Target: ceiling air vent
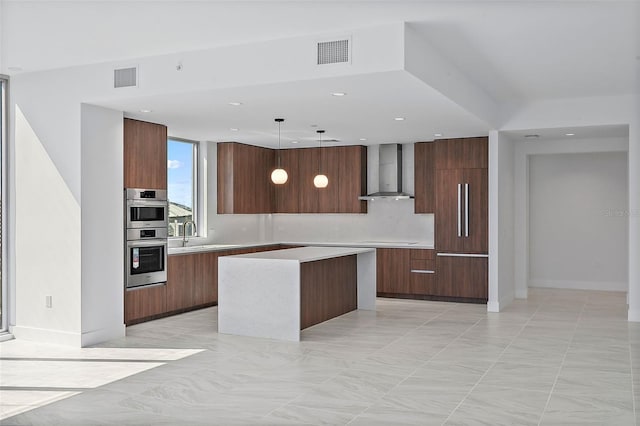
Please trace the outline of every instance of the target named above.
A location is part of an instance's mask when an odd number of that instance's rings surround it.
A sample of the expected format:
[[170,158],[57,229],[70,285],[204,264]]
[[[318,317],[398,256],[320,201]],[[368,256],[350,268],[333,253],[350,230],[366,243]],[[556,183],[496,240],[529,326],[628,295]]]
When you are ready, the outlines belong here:
[[347,63],[349,62],[349,42],[348,38],[343,40],[329,41],[317,43],[317,64],[320,65],[324,64]]
[[137,67],[132,67],[128,68],[114,69],[114,88],[133,87],[137,87]]

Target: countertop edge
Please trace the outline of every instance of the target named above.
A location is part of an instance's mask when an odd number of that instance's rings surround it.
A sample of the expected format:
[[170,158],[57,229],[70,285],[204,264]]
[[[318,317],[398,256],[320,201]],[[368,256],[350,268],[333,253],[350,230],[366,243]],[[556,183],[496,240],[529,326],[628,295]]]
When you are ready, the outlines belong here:
[[[255,242],[232,244],[219,244],[223,247],[211,247],[206,249],[200,248],[204,246],[215,246],[215,244],[206,244],[199,246],[193,246],[185,248],[179,247],[169,247],[167,253],[169,256],[174,255],[179,255],[199,253],[228,251],[246,248],[276,245],[296,245],[326,247],[343,247],[366,248],[387,248],[410,249],[434,249],[434,245],[426,243],[419,242],[415,244],[404,244],[386,243],[382,242],[378,243],[352,242],[325,242],[303,241],[276,241],[274,242]],[[176,253],[175,249],[179,249]]]

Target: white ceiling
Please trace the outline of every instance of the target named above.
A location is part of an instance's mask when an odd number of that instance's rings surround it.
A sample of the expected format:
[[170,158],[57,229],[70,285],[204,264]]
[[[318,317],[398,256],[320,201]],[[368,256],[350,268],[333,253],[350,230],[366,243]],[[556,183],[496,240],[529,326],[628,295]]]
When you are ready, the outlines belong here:
[[[406,21],[428,39],[431,44],[498,103],[519,105],[534,100],[628,94],[635,90],[635,72],[640,67],[639,28],[640,2],[636,1],[418,1],[290,1],[284,2],[262,1],[42,1],[0,0],[0,72],[12,74],[223,46],[297,36],[352,30],[361,27]],[[487,126],[435,91],[403,72],[378,75],[256,86],[124,101],[106,106],[123,109],[136,118],[168,124],[172,135],[199,140],[231,140],[266,145],[277,135],[276,115],[287,119],[282,127],[283,147],[292,140],[300,141],[299,147],[314,140],[314,123],[327,130],[326,136],[350,143],[407,142],[432,139],[434,133],[443,133],[443,137],[487,134]],[[339,99],[328,95],[338,90],[349,94]],[[230,100],[244,102],[239,108],[227,105]],[[408,119],[400,123],[391,119],[401,115]],[[142,108],[153,109],[151,114],[140,114]]]
[[[123,107],[130,117],[168,124],[170,135],[186,139],[220,141],[235,141],[264,146],[277,146],[277,125],[274,118],[286,118],[281,129],[282,148],[298,148],[317,144],[317,129],[327,130],[322,139],[337,139],[342,144],[410,143],[422,140],[433,140],[435,132],[447,137],[486,135],[489,129],[487,125],[408,73],[398,71],[345,77],[179,94],[100,104],[107,107]],[[347,93],[341,97],[331,96],[335,92]],[[229,102],[241,102],[242,106],[230,106]],[[141,113],[140,109],[152,109],[152,113]],[[404,117],[405,121],[395,121],[395,117]]]

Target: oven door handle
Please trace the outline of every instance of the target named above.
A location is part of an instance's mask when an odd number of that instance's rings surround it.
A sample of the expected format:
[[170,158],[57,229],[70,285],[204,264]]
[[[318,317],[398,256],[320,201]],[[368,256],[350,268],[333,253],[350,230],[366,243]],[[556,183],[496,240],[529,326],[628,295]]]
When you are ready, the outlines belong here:
[[132,200],[127,200],[127,207],[162,207],[167,208],[169,204],[165,201],[152,201]]
[[154,240],[150,239],[148,240],[143,240],[127,241],[127,246],[130,247],[144,247],[163,246],[166,248],[167,244],[167,240]]

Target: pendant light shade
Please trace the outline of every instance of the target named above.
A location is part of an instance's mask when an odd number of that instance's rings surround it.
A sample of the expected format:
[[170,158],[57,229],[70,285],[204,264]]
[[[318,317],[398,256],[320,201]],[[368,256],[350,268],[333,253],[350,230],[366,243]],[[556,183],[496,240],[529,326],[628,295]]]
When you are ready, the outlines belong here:
[[326,175],[322,174],[319,174],[314,177],[314,186],[317,188],[326,188],[328,185],[328,179]]
[[280,185],[286,183],[288,179],[288,175],[286,171],[281,167],[280,148],[280,129],[281,123],[285,120],[282,118],[276,118],[275,120],[278,124],[278,167],[272,171],[271,175],[271,179],[274,184]]
[[[328,187],[328,177],[322,173],[322,150],[320,149],[319,172],[314,178],[313,182],[315,187],[320,189]],[[322,130],[316,130],[319,135],[319,145],[322,149],[322,134],[326,131]]]
[[288,179],[288,175],[286,171],[284,169],[280,168],[275,168],[271,174],[271,179],[274,184],[282,184],[286,183]]

